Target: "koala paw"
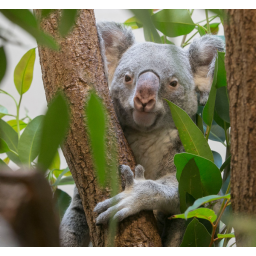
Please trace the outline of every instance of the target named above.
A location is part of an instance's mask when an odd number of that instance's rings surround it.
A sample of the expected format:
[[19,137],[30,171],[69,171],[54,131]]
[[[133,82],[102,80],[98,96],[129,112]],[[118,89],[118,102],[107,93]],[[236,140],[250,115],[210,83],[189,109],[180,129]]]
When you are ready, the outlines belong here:
[[125,190],[112,198],[106,200],[102,202],[98,203],[94,209],[94,212],[98,213],[99,215],[96,220],[96,225],[106,224],[112,216],[114,220],[119,222],[123,220],[123,219],[140,211],[143,210],[143,202],[144,196],[147,192],[146,187],[148,182],[144,177],[144,169],[141,165],[137,165],[135,169],[135,180],[133,173],[130,168],[130,167],[126,165],[122,165],[120,169],[125,178],[126,183]]

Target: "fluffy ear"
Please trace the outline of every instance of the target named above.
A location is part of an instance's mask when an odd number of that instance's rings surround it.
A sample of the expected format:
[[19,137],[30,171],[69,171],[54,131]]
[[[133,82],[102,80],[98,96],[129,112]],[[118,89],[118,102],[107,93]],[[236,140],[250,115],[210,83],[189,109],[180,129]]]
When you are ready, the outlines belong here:
[[98,22],[97,26],[99,37],[100,37],[103,59],[105,55],[105,61],[106,61],[105,65],[107,68],[108,77],[109,87],[113,78],[114,73],[119,61],[126,50],[134,44],[135,40],[131,28],[125,26],[121,24],[113,22]]
[[193,41],[189,48],[189,58],[193,74],[196,89],[200,94],[200,104],[204,105],[207,102],[212,83],[214,71],[215,62],[217,51],[224,51],[224,44],[222,40],[215,36],[206,35]]

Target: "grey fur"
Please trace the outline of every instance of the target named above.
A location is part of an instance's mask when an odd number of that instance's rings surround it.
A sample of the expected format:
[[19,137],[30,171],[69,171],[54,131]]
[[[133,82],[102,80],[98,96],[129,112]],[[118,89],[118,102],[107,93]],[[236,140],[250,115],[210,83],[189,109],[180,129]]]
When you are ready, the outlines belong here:
[[[178,183],[176,179],[176,169],[173,162],[174,155],[183,151],[183,147],[180,140],[167,103],[164,99],[171,101],[186,111],[192,118],[198,109],[197,91],[200,95],[200,103],[206,103],[210,89],[215,59],[217,50],[224,50],[224,46],[220,39],[210,36],[205,36],[194,41],[188,50],[172,45],[164,45],[147,42],[143,43],[135,43],[131,30],[113,22],[98,23],[99,38],[104,42],[104,53],[107,58],[110,87],[110,92],[118,118],[123,129],[124,133],[133,152],[138,165],[135,171],[135,179],[129,166],[121,166],[126,179],[126,187],[124,191],[112,198],[98,203],[94,210],[98,215],[96,221],[97,225],[107,223],[112,215],[119,221],[142,210],[154,210],[161,233],[164,246],[180,246],[185,227],[184,221],[178,220],[173,221],[167,220],[167,216],[180,213],[178,189]],[[159,79],[160,84],[156,97],[156,103],[153,110],[155,121],[149,126],[138,125],[133,118],[134,104],[134,96],[139,75],[148,71],[153,72]],[[69,208],[62,222],[62,229],[68,224],[75,227],[68,218],[78,222],[75,211]],[[124,79],[125,75],[129,75],[132,79],[128,86]],[[178,83],[175,88],[171,88],[170,83],[173,79]],[[86,222],[84,217],[82,223]]]

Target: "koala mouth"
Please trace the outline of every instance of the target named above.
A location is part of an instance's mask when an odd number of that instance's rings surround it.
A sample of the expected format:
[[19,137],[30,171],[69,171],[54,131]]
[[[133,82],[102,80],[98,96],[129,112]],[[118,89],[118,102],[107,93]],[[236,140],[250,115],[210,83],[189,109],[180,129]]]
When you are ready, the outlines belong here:
[[133,118],[135,123],[140,126],[145,127],[149,127],[154,124],[155,121],[157,116],[156,113],[152,112],[149,112],[139,111],[135,109],[133,112]]

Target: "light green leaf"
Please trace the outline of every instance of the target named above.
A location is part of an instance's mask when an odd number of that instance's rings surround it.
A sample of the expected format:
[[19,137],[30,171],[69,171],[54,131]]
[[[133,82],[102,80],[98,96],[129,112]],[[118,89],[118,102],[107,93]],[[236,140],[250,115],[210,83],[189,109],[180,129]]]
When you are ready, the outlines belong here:
[[215,102],[217,89],[216,88],[217,77],[218,71],[218,60],[216,59],[215,63],[214,76],[208,100],[203,110],[203,121],[207,124],[205,125],[211,126],[212,124],[214,113]]
[[155,26],[155,27],[165,35],[171,37],[175,37],[188,34],[195,28],[195,25],[189,13],[186,9],[164,9],[152,15],[152,19]]
[[207,34],[207,30],[204,30],[206,29],[202,26],[198,25],[197,27],[198,33],[199,31],[200,36],[203,36]]
[[[52,185],[55,186],[59,185],[59,184],[63,176],[65,176],[66,173],[70,172],[69,168],[67,166],[67,168],[63,170],[58,170],[61,171],[61,174],[58,176],[56,182]],[[54,174],[55,176],[55,172],[53,172]]]
[[49,105],[49,107],[44,119],[43,124],[42,134],[40,146],[40,153],[38,159],[38,165],[44,173],[48,169],[52,162],[56,154],[56,152],[59,146],[63,142],[68,130],[69,126],[69,110],[68,106],[64,97],[61,93],[57,93],[56,97],[52,101]]
[[4,106],[0,105],[0,119],[6,115],[7,113],[8,115],[8,111]]
[[185,217],[187,217],[188,213],[196,209],[202,205],[207,203],[210,202],[222,199],[228,199],[230,198],[230,194],[228,194],[223,196],[215,195],[211,195],[201,198],[197,199],[192,206],[191,206],[187,209],[185,213]]
[[58,150],[57,150],[56,154],[49,168],[49,170],[59,169],[60,167],[60,158]]
[[181,247],[207,247],[210,245],[211,237],[211,236],[204,226],[204,225],[199,222],[195,217],[188,225],[184,235],[183,240],[180,246]]
[[[176,176],[178,181],[180,182],[181,180],[181,176],[184,171],[184,169],[188,162],[192,159],[194,159],[196,165],[199,171],[200,175],[200,180],[202,184],[203,190],[203,196],[214,194],[216,194],[220,191],[222,184],[222,179],[221,174],[219,170],[215,164],[207,159],[194,155],[187,153],[180,153],[175,155],[174,159],[174,163],[176,167],[177,171]],[[199,197],[196,197],[188,191],[186,191],[196,198],[197,199]]]
[[217,219],[217,217],[213,210],[206,208],[199,208],[195,210],[190,212],[185,216],[185,214],[181,214],[172,216],[171,219],[179,219],[177,218],[186,219],[192,218],[194,217],[208,220],[209,221],[212,223]]
[[0,138],[0,153],[5,153],[11,150],[9,148],[8,146],[4,140]]
[[61,174],[66,177],[71,176],[72,176],[71,172],[70,171],[63,173],[64,170],[68,169],[67,167],[66,169],[58,170],[60,169],[55,169],[52,171],[54,175],[56,178],[57,179]]
[[36,19],[34,15],[27,9],[1,9],[0,12],[8,19],[15,24],[16,24],[26,31],[31,35],[37,40],[38,44],[49,47],[54,50],[58,50],[58,46],[55,41],[52,37],[46,34],[40,29]]
[[0,84],[2,80],[5,75],[7,66],[7,60],[4,48],[2,45],[0,48]]
[[59,31],[61,36],[64,37],[70,32],[71,28],[75,25],[77,14],[77,9],[64,9],[63,8],[62,13],[59,26]]
[[59,214],[61,220],[66,210],[70,204],[71,200],[71,197],[65,192],[57,188],[54,194],[54,200],[56,204],[57,211]]
[[27,92],[31,85],[33,77],[33,73],[35,60],[35,48],[33,48],[23,55],[23,56],[17,65],[14,72],[14,81],[16,88],[20,95],[25,94],[23,93]]
[[145,40],[148,41],[157,43],[161,43],[161,39],[153,23],[151,18],[152,10],[150,9],[132,9],[131,12],[135,15],[136,19],[138,19],[141,24],[143,24],[144,34]]
[[4,121],[0,119],[0,138],[4,140],[10,149],[16,152],[18,151],[18,135],[15,131],[9,124]]
[[44,117],[44,116],[41,115],[33,119],[27,126],[21,136],[18,145],[18,151],[19,157],[23,164],[30,166],[31,162],[36,158],[39,153],[41,139],[42,129],[42,125]]
[[87,121],[87,125],[91,146],[92,151],[92,155],[96,172],[100,185],[103,186],[105,185],[106,177],[106,172],[105,174],[106,166],[106,141],[105,143],[107,126],[106,121],[106,111],[101,99],[93,92],[92,92],[85,108],[85,114]]
[[0,161],[0,171],[4,169],[9,171],[13,171],[12,170],[1,158]]
[[[15,119],[7,121],[7,122],[17,133],[17,121],[18,120]],[[28,123],[26,123],[21,120],[19,120],[20,131],[24,129],[25,127],[26,129],[27,124]]]
[[132,28],[133,29],[137,29],[142,27],[142,25],[138,19],[134,16],[126,20],[123,24]]
[[217,237],[221,239],[224,238],[234,238],[235,237],[234,233],[229,233],[231,234],[217,234]]
[[170,107],[171,112],[175,125],[179,131],[179,135],[185,150],[189,153],[204,157],[204,158],[208,159],[213,162],[214,161],[212,152],[208,144],[199,128],[196,125],[191,119],[186,112],[177,106],[173,103],[167,100],[166,100]]

